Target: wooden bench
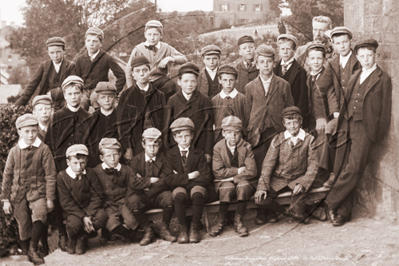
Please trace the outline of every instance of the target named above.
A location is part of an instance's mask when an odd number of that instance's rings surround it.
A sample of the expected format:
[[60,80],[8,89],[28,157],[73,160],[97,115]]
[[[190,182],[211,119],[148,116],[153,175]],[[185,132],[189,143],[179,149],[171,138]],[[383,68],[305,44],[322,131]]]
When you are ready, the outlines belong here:
[[[311,189],[307,197],[307,201],[316,201],[325,198],[326,194],[331,189],[322,187],[320,188]],[[220,201],[215,201],[210,203],[205,204],[204,209],[204,215],[207,231],[209,231],[209,224],[208,215],[211,213],[216,213],[219,211],[219,207]],[[279,195],[275,200],[275,201],[281,205],[286,205],[290,204],[291,200],[291,192],[286,192]],[[148,219],[154,221],[162,219],[162,209],[152,209],[146,212]],[[251,209],[258,208],[254,201],[254,198],[251,198],[247,205],[247,209]],[[229,211],[235,210],[236,206],[235,201],[229,205]],[[192,208],[187,208],[186,216],[192,216]]]

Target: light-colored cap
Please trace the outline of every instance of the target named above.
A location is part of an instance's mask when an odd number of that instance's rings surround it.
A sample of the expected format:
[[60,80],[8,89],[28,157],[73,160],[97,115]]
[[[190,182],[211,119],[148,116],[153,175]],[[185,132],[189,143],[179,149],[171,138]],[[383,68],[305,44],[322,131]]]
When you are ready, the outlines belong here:
[[223,119],[222,122],[221,126],[223,130],[242,130],[242,122],[238,117],[234,116],[228,116]]
[[27,113],[17,118],[16,123],[16,128],[19,129],[27,126],[31,126],[38,125],[38,121],[34,115],[30,113]]
[[97,27],[93,27],[89,28],[86,32],[85,37],[86,39],[87,35],[95,35],[99,37],[101,42],[103,39],[104,41],[104,32],[100,29]]
[[103,149],[121,149],[121,145],[117,140],[116,138],[102,138],[99,144],[99,151],[101,151]]
[[195,128],[194,124],[191,119],[186,117],[182,117],[175,120],[170,126],[170,128],[172,132],[183,130],[193,130],[193,132]]
[[33,99],[32,104],[33,107],[37,105],[38,104],[43,104],[52,105],[53,103],[53,102],[50,96],[48,95],[38,95]]
[[84,85],[84,82],[80,77],[73,75],[69,76],[63,81],[63,82],[61,86],[63,90],[66,86],[67,86],[71,84],[78,84],[82,86]]
[[85,145],[81,144],[76,144],[69,147],[66,152],[66,157],[80,155],[84,155],[88,156],[89,154],[88,148]]
[[142,137],[144,138],[148,138],[157,139],[162,135],[161,131],[160,131],[156,128],[148,128],[142,133]]

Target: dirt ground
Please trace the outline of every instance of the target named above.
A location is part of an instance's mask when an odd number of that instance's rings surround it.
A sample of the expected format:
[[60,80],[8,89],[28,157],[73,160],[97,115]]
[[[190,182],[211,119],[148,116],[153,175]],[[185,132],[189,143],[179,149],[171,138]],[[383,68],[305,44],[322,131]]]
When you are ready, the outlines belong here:
[[[326,265],[369,265],[378,266],[399,265],[399,223],[369,218],[361,218],[355,219],[341,227],[333,227],[330,223],[311,220],[310,225],[298,224],[286,218],[282,218],[278,223],[260,226],[254,225],[253,220],[247,221],[250,232],[248,237],[241,238],[236,235],[232,226],[227,226],[221,236],[212,238],[203,231],[203,240],[198,244],[183,244],[171,243],[159,240],[145,247],[141,247],[137,243],[131,244],[124,243],[120,240],[108,242],[106,246],[101,245],[97,239],[90,240],[90,248],[85,255],[70,255],[62,252],[58,249],[45,258],[46,265],[169,265]],[[1,266],[33,265],[27,261],[26,256],[12,256],[1,260]]]

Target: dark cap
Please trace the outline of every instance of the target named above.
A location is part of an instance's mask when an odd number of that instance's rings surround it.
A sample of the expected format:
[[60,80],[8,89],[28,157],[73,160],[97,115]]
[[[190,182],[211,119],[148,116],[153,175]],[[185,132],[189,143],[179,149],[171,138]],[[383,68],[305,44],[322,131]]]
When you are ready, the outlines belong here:
[[255,42],[252,36],[247,35],[243,35],[245,36],[240,37],[237,42],[238,43],[238,47],[239,46],[244,43],[249,43],[247,42],[255,43]]
[[315,43],[313,43],[309,45],[306,49],[306,53],[308,54],[310,50],[316,49],[318,50],[322,50],[323,54],[327,53],[326,52],[325,47],[323,44]]
[[144,65],[150,65],[150,63],[148,59],[143,55],[135,57],[134,57],[131,62],[131,66],[133,70],[134,67],[136,67]]
[[379,46],[378,42],[374,39],[370,38],[371,39],[362,40],[356,43],[354,49],[357,53],[357,51],[359,48],[364,48],[368,47],[377,49],[378,45]]
[[236,76],[237,78],[238,74],[237,70],[233,67],[229,65],[222,65],[218,70],[218,75],[220,76],[222,74],[231,74]]
[[219,57],[221,53],[221,49],[218,46],[214,45],[208,45],[204,47],[201,50],[201,54],[202,56],[209,55],[219,55]]
[[116,87],[113,84],[109,82],[99,82],[96,87],[95,90],[96,93],[102,93],[115,94],[117,91]]
[[339,26],[341,27],[336,27],[332,30],[330,34],[330,38],[332,39],[334,35],[343,34],[348,34],[351,40],[352,38],[352,33],[349,28],[348,28],[344,26]]
[[184,74],[189,73],[195,74],[197,77],[199,74],[199,68],[196,64],[189,62],[182,65],[181,66],[178,71],[178,75],[181,76]]
[[284,108],[282,112],[282,117],[284,117],[297,114],[302,116],[301,110],[298,107],[294,106],[289,106],[291,107]]
[[66,45],[66,41],[63,38],[59,37],[51,37],[53,38],[49,38],[46,42],[46,46],[48,47],[53,46],[64,46]]

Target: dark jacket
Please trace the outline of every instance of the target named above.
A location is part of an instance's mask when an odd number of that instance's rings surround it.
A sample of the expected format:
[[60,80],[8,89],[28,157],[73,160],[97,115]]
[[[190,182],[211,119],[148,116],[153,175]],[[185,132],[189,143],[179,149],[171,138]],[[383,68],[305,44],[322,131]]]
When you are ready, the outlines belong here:
[[50,90],[53,101],[64,100],[58,96],[62,94],[61,86],[62,82],[70,75],[75,72],[75,63],[71,62],[64,58],[60,68],[60,73],[59,86],[55,88],[49,88],[48,81],[48,77],[53,63],[52,60],[48,60],[41,63],[19,99],[17,101],[14,105],[26,105],[30,101],[37,95],[46,95]]
[[[198,78],[198,82],[197,87],[198,91],[205,95],[205,96],[209,96],[211,98],[215,95],[209,95],[209,84],[206,72],[206,67],[204,67],[200,72]],[[222,86],[220,84],[218,80],[219,75],[217,73],[215,77],[219,85],[218,86],[218,93],[222,90]]]
[[245,87],[248,83],[255,79],[259,74],[259,71],[256,66],[254,61],[252,65],[248,69],[245,65],[241,57],[234,65],[238,72],[238,80],[236,85],[236,89],[240,92],[245,95],[246,92]]

